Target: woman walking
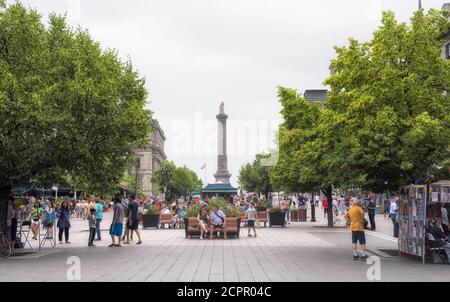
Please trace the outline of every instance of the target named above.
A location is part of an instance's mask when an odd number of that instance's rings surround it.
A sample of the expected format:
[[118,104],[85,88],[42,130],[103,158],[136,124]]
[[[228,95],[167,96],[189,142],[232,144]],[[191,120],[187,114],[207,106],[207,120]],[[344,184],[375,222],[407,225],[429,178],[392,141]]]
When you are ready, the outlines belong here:
[[59,243],[62,244],[63,242],[62,238],[64,232],[65,242],[66,244],[70,243],[69,238],[69,230],[71,226],[70,221],[70,211],[69,206],[67,201],[63,201],[63,202],[60,209],[57,214],[59,218],[57,224],[59,229],[58,240],[59,238]]
[[33,235],[33,240],[37,240],[39,235],[39,222],[42,216],[43,210],[39,202],[35,202],[34,205],[34,206],[31,212],[31,217],[32,219],[31,224],[31,228]]

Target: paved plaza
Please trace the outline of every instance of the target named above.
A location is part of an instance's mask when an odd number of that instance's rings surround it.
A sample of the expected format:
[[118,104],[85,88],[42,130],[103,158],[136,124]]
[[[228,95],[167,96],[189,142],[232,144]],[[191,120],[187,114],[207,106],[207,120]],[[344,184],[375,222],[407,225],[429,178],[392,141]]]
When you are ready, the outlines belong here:
[[[351,257],[350,232],[342,226],[332,230],[325,228],[325,220],[319,219],[317,223],[305,223],[293,222],[286,228],[258,228],[258,238],[247,238],[247,229],[241,229],[241,238],[226,241],[218,239],[214,240],[185,239],[184,230],[158,229],[141,230],[144,242],[142,246],[135,245],[137,238],[129,245],[124,245],[120,248],[109,248],[110,240],[107,231],[111,217],[111,213],[106,213],[103,225],[103,241],[95,243],[97,247],[87,247],[88,234],[87,222],[80,219],[72,219],[71,244],[57,244],[56,248],[45,247],[38,253],[37,243],[33,242],[35,253],[0,260],[0,281],[67,281],[68,259],[72,256],[79,257],[81,265],[81,281],[119,282],[123,281],[190,282],[205,281],[216,282],[237,281],[241,282],[268,281],[278,282],[293,281],[368,281],[367,272],[370,266],[362,261],[354,262]],[[450,281],[450,266],[440,264],[424,264],[419,260],[389,255],[379,250],[395,250],[397,246],[396,239],[389,236],[391,228],[391,221],[385,221],[381,214],[377,218],[379,232],[367,232],[369,255],[378,256],[381,262],[381,281]],[[322,219],[323,215],[319,209],[318,216]]]

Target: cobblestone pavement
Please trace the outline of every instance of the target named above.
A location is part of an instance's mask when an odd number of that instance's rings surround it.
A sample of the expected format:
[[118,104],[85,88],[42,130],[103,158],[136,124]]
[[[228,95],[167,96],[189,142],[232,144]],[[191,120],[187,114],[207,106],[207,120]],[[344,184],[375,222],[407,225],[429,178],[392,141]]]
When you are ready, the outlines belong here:
[[[32,243],[35,253],[0,260],[0,281],[68,281],[67,273],[71,266],[67,264],[68,257],[75,256],[81,260],[81,282],[98,281],[180,281],[209,281],[213,282],[234,281],[272,281],[276,282],[295,281],[368,281],[367,274],[370,265],[361,261],[354,262],[351,257],[350,232],[341,225],[332,230],[324,227],[323,213],[318,209],[318,223],[309,223],[292,222],[287,228],[257,228],[258,238],[247,238],[247,229],[241,229],[241,238],[226,241],[219,239],[212,240],[186,239],[183,230],[161,229],[141,230],[144,242],[142,246],[135,245],[137,238],[129,245],[118,248],[109,248],[110,240],[107,231],[111,217],[109,213],[105,214],[105,220],[102,224],[103,234],[103,241],[95,243],[97,247],[87,247],[88,233],[87,221],[72,219],[71,244],[57,244],[55,249],[47,245],[38,253],[37,242]],[[389,236],[392,223],[380,214],[377,218],[379,232],[367,232],[369,255],[378,256],[381,262],[381,281],[450,281],[450,266],[439,264],[424,264],[419,260],[402,257],[389,256],[379,250],[395,250],[397,246],[396,240]]]

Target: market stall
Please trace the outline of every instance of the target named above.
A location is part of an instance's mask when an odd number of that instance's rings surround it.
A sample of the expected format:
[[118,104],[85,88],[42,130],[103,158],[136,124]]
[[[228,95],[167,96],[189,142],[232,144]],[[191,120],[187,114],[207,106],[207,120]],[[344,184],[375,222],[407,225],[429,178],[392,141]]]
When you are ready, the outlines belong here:
[[399,239],[398,241],[400,254],[421,257],[425,262],[425,227],[427,203],[427,185],[411,185],[405,187],[402,191],[399,202],[399,212],[398,216],[399,232]]
[[429,219],[433,217],[441,219],[440,215],[441,211],[439,210],[441,206],[445,207],[450,214],[450,181],[441,181],[427,185],[412,185],[404,187],[400,198],[398,219],[399,229],[399,250],[401,255],[417,256],[422,258],[424,264],[426,259],[426,249],[425,242],[426,226]]

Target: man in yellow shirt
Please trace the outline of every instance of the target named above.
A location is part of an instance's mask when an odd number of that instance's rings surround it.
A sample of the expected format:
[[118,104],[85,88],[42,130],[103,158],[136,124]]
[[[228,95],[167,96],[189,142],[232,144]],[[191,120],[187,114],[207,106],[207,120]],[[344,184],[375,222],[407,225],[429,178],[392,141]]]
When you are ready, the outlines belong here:
[[[357,199],[353,197],[352,202],[352,206],[345,216],[345,217],[350,225],[350,229],[352,232],[352,237],[353,259],[355,261],[359,259],[359,258],[364,261],[368,258],[366,254],[366,242],[364,230],[364,211]],[[357,244],[359,240],[361,248],[361,256],[360,258],[357,250]]]

